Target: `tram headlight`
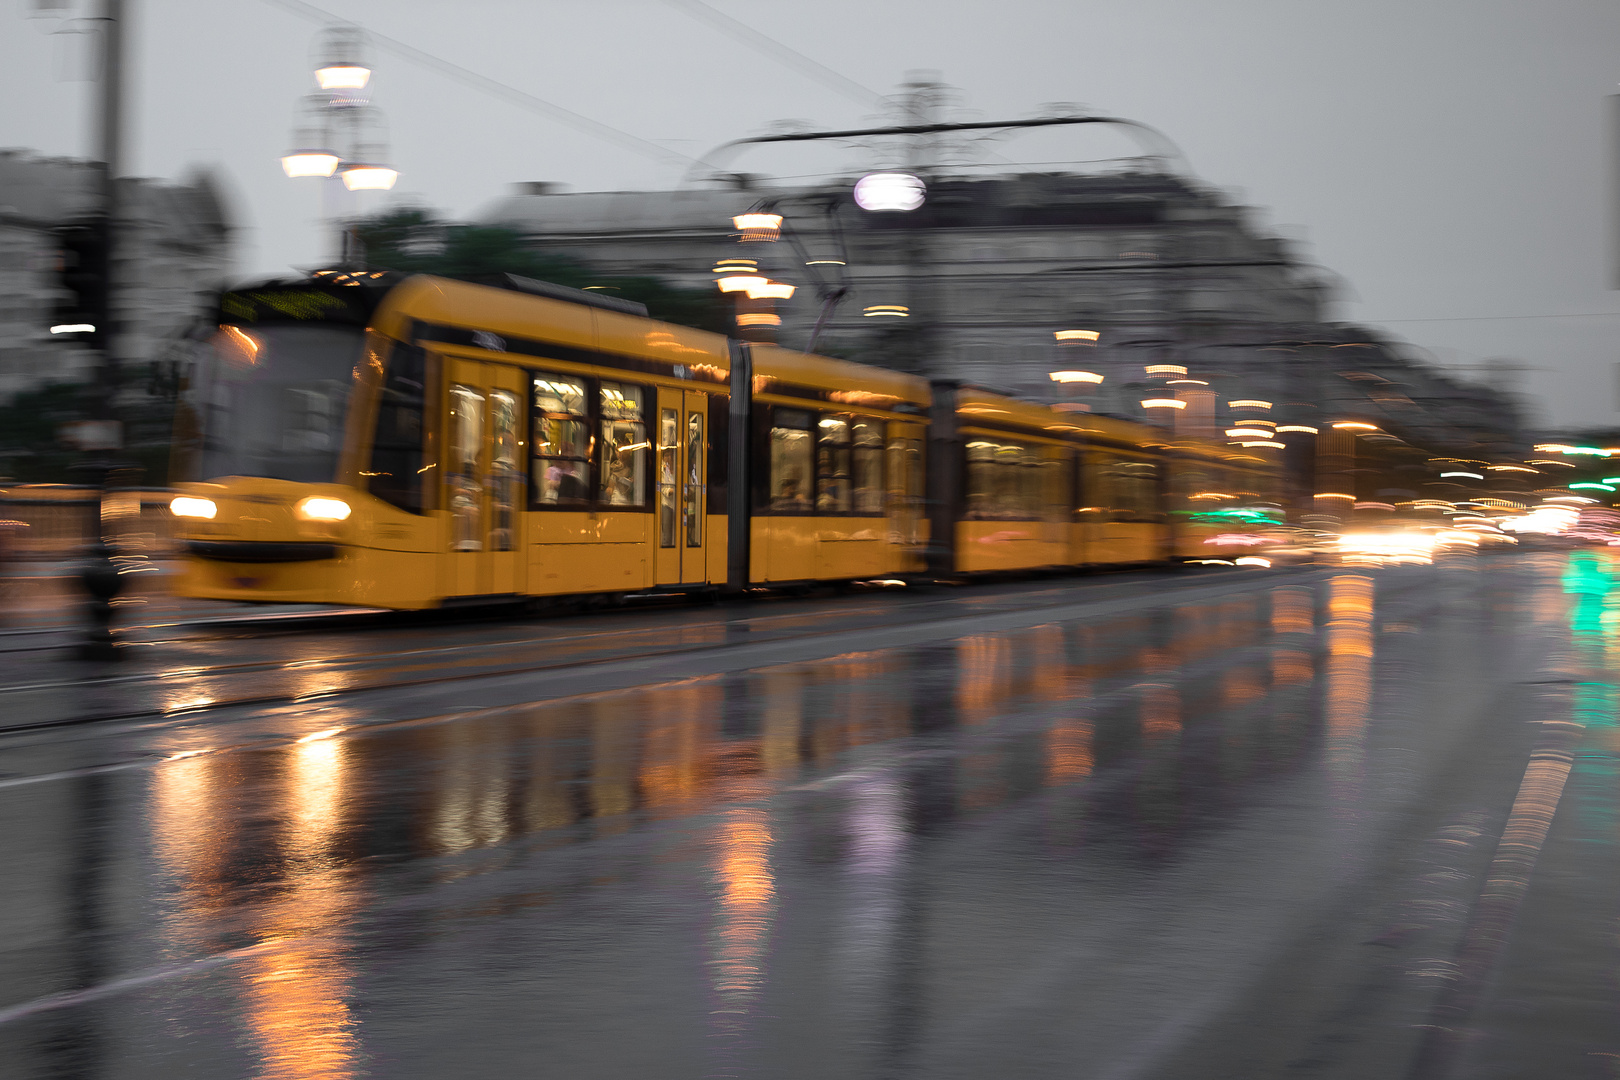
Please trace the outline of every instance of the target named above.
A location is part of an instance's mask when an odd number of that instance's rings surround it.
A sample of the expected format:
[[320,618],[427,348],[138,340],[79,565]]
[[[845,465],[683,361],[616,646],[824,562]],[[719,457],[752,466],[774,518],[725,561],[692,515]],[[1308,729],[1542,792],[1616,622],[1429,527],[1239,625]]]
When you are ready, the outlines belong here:
[[299,517],[305,520],[323,522],[342,522],[350,516],[351,510],[350,505],[340,499],[325,497],[311,497],[301,500],[296,507],[296,512]]
[[187,496],[177,496],[170,502],[170,510],[173,515],[180,518],[213,519],[217,512],[217,506],[214,501],[206,498]]

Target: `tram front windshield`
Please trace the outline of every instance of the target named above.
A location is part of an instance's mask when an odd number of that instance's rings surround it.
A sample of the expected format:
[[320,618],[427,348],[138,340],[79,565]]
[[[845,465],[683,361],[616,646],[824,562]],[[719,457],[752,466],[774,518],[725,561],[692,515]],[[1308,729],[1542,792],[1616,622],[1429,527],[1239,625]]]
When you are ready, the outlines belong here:
[[357,326],[310,323],[243,327],[222,325],[191,378],[187,396],[196,427],[189,467],[184,470],[192,479],[209,480],[230,476],[265,477],[305,483],[333,482],[343,441],[347,401],[365,332]]

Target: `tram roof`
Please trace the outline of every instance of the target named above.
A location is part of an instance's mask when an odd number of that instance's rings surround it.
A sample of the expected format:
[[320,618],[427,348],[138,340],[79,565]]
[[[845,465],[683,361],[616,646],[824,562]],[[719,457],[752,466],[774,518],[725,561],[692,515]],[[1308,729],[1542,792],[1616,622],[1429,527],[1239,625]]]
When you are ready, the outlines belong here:
[[528,293],[419,274],[397,285],[378,308],[373,326],[390,337],[403,338],[412,320],[575,348],[690,366],[702,365],[719,372],[729,371],[728,340],[721,335]]
[[777,345],[753,345],[752,353],[756,387],[761,392],[772,392],[770,384],[759,385],[758,380],[767,379],[784,386],[805,387],[828,392],[828,399],[843,404],[887,408],[903,402],[926,408],[931,400],[930,387],[925,379],[900,372],[792,350]]

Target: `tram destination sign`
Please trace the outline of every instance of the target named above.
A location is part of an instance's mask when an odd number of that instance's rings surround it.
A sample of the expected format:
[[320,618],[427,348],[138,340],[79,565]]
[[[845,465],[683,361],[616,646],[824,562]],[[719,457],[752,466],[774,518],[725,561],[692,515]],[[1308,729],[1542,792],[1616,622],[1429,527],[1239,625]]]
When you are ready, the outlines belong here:
[[221,296],[218,313],[218,322],[248,324],[317,322],[366,326],[384,290],[310,282],[284,285],[274,284],[225,292]]

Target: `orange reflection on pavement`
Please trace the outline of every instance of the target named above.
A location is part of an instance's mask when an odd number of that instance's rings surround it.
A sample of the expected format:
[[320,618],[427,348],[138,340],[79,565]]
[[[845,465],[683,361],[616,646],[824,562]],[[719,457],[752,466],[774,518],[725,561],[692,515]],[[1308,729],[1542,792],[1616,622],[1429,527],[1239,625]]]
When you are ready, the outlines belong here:
[[1070,671],[1065,655],[1065,640],[1062,627],[1054,624],[1046,624],[1030,628],[1027,632],[1031,662],[1029,679],[1032,696],[1037,700],[1056,701],[1072,696],[1072,689],[1068,686]]
[[771,831],[766,810],[754,805],[733,805],[724,810],[715,841],[718,847],[715,874],[718,896],[710,965],[711,980],[716,999],[713,1011],[717,1033],[734,1039],[746,1029],[750,1012],[765,982],[765,966],[774,902],[774,881],[770,864]]
[[[353,1018],[347,999],[352,973],[334,936],[359,908],[350,877],[339,868],[338,849],[345,821],[349,745],[337,739],[321,737],[266,754],[183,757],[155,769],[151,803],[153,839],[158,859],[179,885],[176,904],[164,920],[174,956],[191,955],[245,929],[258,943],[279,942],[282,946],[238,961],[242,1023],[255,1053],[254,1075],[269,1080],[345,1080],[362,1074]],[[269,848],[278,859],[276,888],[262,891],[263,901],[250,907],[234,906],[242,868],[233,864],[260,845],[248,834],[265,819],[237,803],[242,791],[257,786],[255,773],[268,767],[270,803],[263,810],[276,821]]]
[[1295,586],[1284,586],[1271,589],[1272,613],[1272,630],[1273,634],[1294,633],[1309,634],[1314,632],[1314,607],[1311,589]]
[[[1090,717],[1076,717],[1057,720],[1046,734],[1046,782],[1050,785],[1058,785],[1088,776],[1094,767],[1093,724]],[[1065,664],[1067,674],[1064,681],[1065,694],[1070,701],[1079,702],[1090,696],[1092,689],[1090,675],[1092,667],[1086,663],[1071,665]],[[1093,645],[1094,628],[1087,626],[1069,627],[1069,634],[1079,655],[1089,658]]]
[[1174,682],[1176,669],[1175,656],[1168,651],[1147,647],[1141,651],[1140,667],[1147,680],[1137,685],[1140,696],[1142,730],[1145,744],[1150,748],[1181,733],[1180,696]]
[[957,703],[961,723],[968,725],[982,725],[997,715],[1006,707],[1010,682],[1011,654],[1010,643],[1005,636],[986,634],[964,637],[958,641],[956,649],[958,661]]
[[[338,949],[315,938],[255,958],[246,976],[246,1023],[259,1049],[259,1076],[267,1080],[340,1080],[359,1075],[355,1021],[346,1002],[350,973]],[[313,926],[328,924],[349,913],[349,905],[337,881],[302,885],[296,895],[279,904],[270,925],[272,941],[278,928],[295,935]]]
[[1330,776],[1343,799],[1353,798],[1361,764],[1364,738],[1372,694],[1374,585],[1372,578],[1358,575],[1339,575],[1330,581],[1328,607],[1328,651],[1325,718],[1327,741],[1327,759]]
[[254,959],[248,967],[245,1021],[260,1049],[260,1076],[268,1080],[339,1080],[358,1075],[356,1027],[346,1000],[351,974],[337,944],[324,936],[349,919],[357,906],[348,881],[333,858],[343,818],[349,744],[334,737],[298,743],[289,748],[283,793],[285,826],[282,847],[290,859],[287,871],[292,888],[270,904],[263,922],[256,928],[261,941],[288,940],[289,946]]
[[797,773],[800,757],[800,741],[803,728],[803,694],[809,678],[803,670],[776,670],[765,671],[760,678],[764,701],[762,709],[761,764],[765,775],[774,778],[789,778]]
[[1047,732],[1047,784],[1052,785],[1062,784],[1090,775],[1094,764],[1092,741],[1093,727],[1089,718],[1077,718],[1058,722]]
[[157,858],[186,893],[184,904],[197,907],[214,899],[228,855],[228,835],[209,821],[219,792],[220,773],[228,767],[225,758],[189,757],[164,763],[153,771],[151,799],[151,825]]
[[716,726],[722,702],[721,687],[710,682],[666,688],[661,696],[659,706],[646,731],[639,780],[643,800],[648,809],[675,805],[703,794],[706,778],[706,760],[716,739]]

